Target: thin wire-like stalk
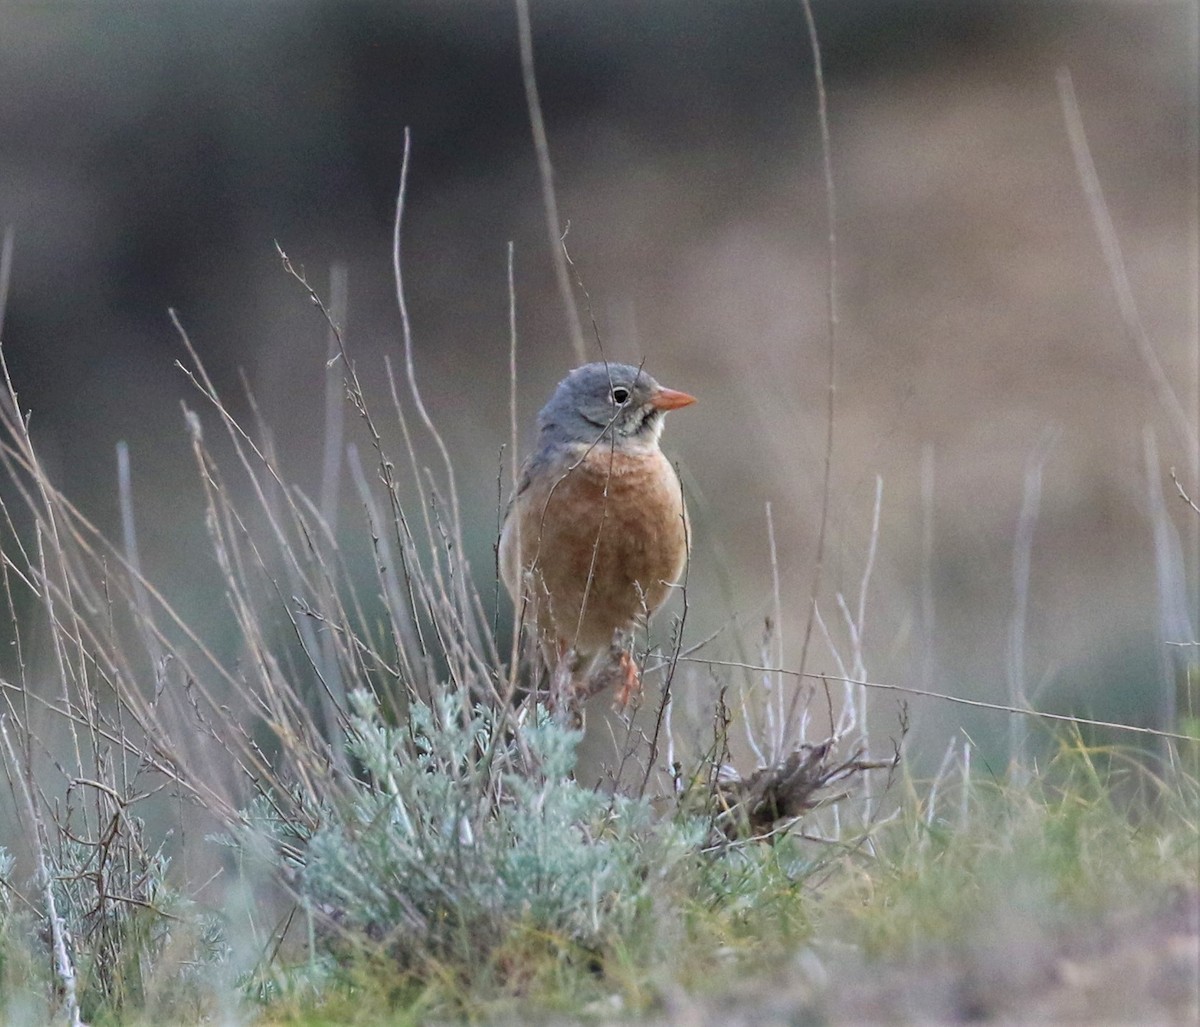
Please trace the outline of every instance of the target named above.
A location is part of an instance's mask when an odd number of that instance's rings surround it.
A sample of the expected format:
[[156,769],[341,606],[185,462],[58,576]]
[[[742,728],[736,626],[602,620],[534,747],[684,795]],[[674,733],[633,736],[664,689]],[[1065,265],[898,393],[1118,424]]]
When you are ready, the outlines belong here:
[[856,614],[856,620],[858,635],[861,641],[865,631],[865,611],[867,596],[877,554],[880,529],[883,487],[883,476],[877,474],[872,516],[872,524],[868,542],[868,548],[861,579]]
[[1178,442],[1193,461],[1200,447],[1196,429],[1191,423],[1162,366],[1143,325],[1130,282],[1118,238],[1090,150],[1069,69],[1059,68],[1056,77],[1059,97],[1077,172],[1106,263],[1120,314],[1131,344],[1147,371],[1159,402],[1166,412]]
[[680,661],[715,667],[724,667],[762,673],[779,673],[795,678],[838,682],[859,687],[899,693],[944,701],[975,708],[1025,716],[1050,721],[1111,729],[1129,733],[1193,743],[1197,740],[1189,735],[1116,722],[1091,719],[1030,709],[1023,709],[989,701],[970,699],[945,693],[890,683],[856,679],[851,677],[805,672],[784,668],[772,667],[693,656],[681,656]]
[[1179,537],[1168,513],[1160,479],[1161,472],[1154,432],[1146,425],[1143,434],[1143,451],[1147,480],[1146,494],[1153,537],[1161,647],[1159,692],[1157,710],[1159,726],[1167,729],[1178,723],[1176,684],[1177,675],[1186,680],[1189,666],[1195,664],[1195,654],[1180,646],[1170,647],[1164,643],[1174,641],[1182,642],[1188,639],[1189,627],[1187,605],[1188,599],[1182,550]]
[[922,686],[928,689],[934,687],[936,670],[934,647],[936,632],[936,611],[933,578],[934,538],[935,464],[934,446],[927,442],[922,449],[920,476],[922,519],[921,621],[922,629]]
[[[1186,110],[1190,111],[1190,138],[1185,150],[1188,162],[1188,274],[1185,281],[1192,283],[1200,282],[1200,4],[1189,4],[1189,33],[1192,56],[1188,78]],[[1189,293],[1189,327],[1192,346],[1191,376],[1193,389],[1192,412],[1200,436],[1200,288],[1190,288]],[[1193,639],[1200,640],[1200,518],[1190,523],[1188,531],[1190,540],[1193,624]],[[1200,488],[1200,444],[1192,453],[1191,467],[1193,487]],[[1196,689],[1185,690],[1188,716],[1196,716],[1194,705]]]
[[341,464],[344,448],[345,423],[343,397],[344,390],[343,375],[334,372],[334,365],[341,359],[348,311],[348,268],[342,262],[335,262],[330,269],[330,295],[329,310],[332,321],[327,331],[323,445],[319,502],[321,518],[331,534],[336,535],[339,512],[337,498],[340,490]]
[[515,0],[521,61],[522,78],[540,176],[549,246],[575,358],[578,364],[586,363],[587,355],[582,326],[570,281],[565,253],[562,246],[563,229],[559,217],[558,206],[548,142],[535,74],[531,24],[528,0]]
[[[877,475],[871,528],[855,613],[852,612],[843,594],[839,592],[836,596],[836,602],[850,641],[851,665],[850,675],[858,680],[867,677],[864,640],[865,628],[866,601],[877,551],[882,501],[882,477]],[[858,732],[864,745],[868,743],[867,712],[865,697],[860,691],[854,702],[854,714]]]
[[[1023,497],[1013,549],[1013,588],[1014,604],[1008,630],[1008,658],[1006,662],[1009,704],[1016,708],[1028,708],[1030,704],[1026,685],[1025,648],[1033,539],[1039,509],[1044,465],[1054,438],[1054,434],[1048,434],[1028,460],[1025,473]],[[1027,721],[1016,716],[1009,721],[1009,769],[1016,783],[1023,784],[1027,775]]]
[[[520,462],[519,451],[517,371],[517,312],[514,265],[515,261],[513,241],[509,240],[507,247],[507,283],[509,307],[509,409],[511,496],[509,510],[515,514],[516,493],[520,483]],[[517,555],[516,575],[519,595],[513,597],[514,613],[511,634],[508,692],[509,702],[517,687],[521,628],[521,622],[526,606],[524,598],[526,591],[521,585],[522,546],[521,529],[521,516],[512,515],[513,550]],[[501,569],[497,567],[498,576]]]
[[686,512],[682,482],[677,473],[681,514],[684,529],[685,557],[683,576],[677,587],[681,591],[682,607],[676,624],[671,654],[668,659],[661,700],[657,710],[654,727],[649,738],[649,750],[646,757],[646,764],[638,796],[643,797],[660,752],[660,743],[666,715],[672,696],[672,688],[683,648],[683,633],[689,610],[689,583],[691,564],[691,527]]
[[[1070,70],[1062,66],[1055,75],[1060,103],[1079,180],[1107,267],[1111,284],[1128,339],[1146,370],[1158,401],[1165,411],[1177,442],[1186,454],[1193,482],[1200,486],[1200,298],[1192,287],[1191,322],[1193,341],[1192,365],[1195,396],[1194,419],[1189,416],[1166,375],[1140,316],[1117,234],[1092,156]],[[1196,189],[1200,182],[1200,156],[1193,145],[1189,155],[1189,170],[1193,185],[1190,236],[1191,282],[1194,286],[1200,261],[1200,203]],[[1189,528],[1192,567],[1189,578],[1193,583],[1200,580],[1200,524],[1194,523]],[[1200,629],[1200,591],[1193,585],[1188,616],[1190,637],[1195,640]],[[1195,104],[1200,98],[1200,72],[1189,82],[1194,114]],[[1193,45],[1200,49],[1200,37],[1193,32]],[[1200,129],[1193,127],[1193,140],[1200,140]]]
[[[825,441],[820,513],[812,578],[810,584],[809,607],[800,654],[800,666],[802,673],[806,667],[823,574],[831,497],[836,400],[838,311],[837,300],[837,218],[827,100],[819,39],[810,0],[801,0],[814,64],[814,79],[816,84],[828,231],[826,300],[827,334],[826,437]],[[788,716],[789,723],[794,718],[799,695],[798,691],[794,696]]]
[[957,749],[957,739],[953,736],[948,744],[938,768],[930,783],[926,799],[926,814],[925,821],[927,825],[932,825],[936,815],[938,795],[943,780],[947,777],[947,773]]
[[415,366],[413,336],[403,278],[401,254],[402,229],[407,195],[407,185],[411,153],[411,131],[406,127],[404,134],[404,149],[394,222],[392,254],[395,295],[401,318],[407,382],[419,417],[435,443],[443,463],[450,500],[451,526],[457,558],[450,561],[450,571],[463,625],[471,632],[471,641],[476,641],[467,594],[469,572],[463,543],[461,511],[453,465],[448,448],[427,410],[418,387]]
[[[771,762],[756,738],[759,733],[755,725],[755,718],[750,706],[750,690],[743,684],[738,690],[741,719],[746,742],[756,761],[756,766],[765,767]],[[763,705],[765,711],[767,751],[771,752],[777,732],[770,696]],[[771,681],[770,675],[763,675],[762,679],[763,683]]]
[[[814,617],[839,672],[839,677],[834,679],[844,682],[844,694],[842,708],[835,723],[830,723],[830,730],[836,739],[844,738],[857,724],[857,709],[851,684],[855,677],[847,666],[840,650],[835,643],[829,628],[818,605],[814,613]],[[823,680],[829,680],[829,675],[808,675],[812,677],[819,677]]]
[[0,247],[0,340],[3,340],[3,332],[8,296],[11,280],[15,235],[14,228],[10,225],[5,228]]
[[965,834],[969,828],[970,812],[969,802],[971,786],[971,746],[969,740],[963,740],[963,758],[961,776],[961,783],[959,821],[958,829]]
[[131,582],[138,612],[139,629],[156,675],[160,674],[163,660],[163,650],[157,639],[145,627],[152,622],[149,597],[143,584],[141,566],[137,543],[136,523],[134,515],[131,470],[128,444],[123,440],[117,443],[118,485],[118,494],[122,536],[126,559],[132,571]]
[[[778,550],[771,502],[766,502],[765,509],[771,567],[772,582],[774,661],[777,665],[782,665],[784,657],[783,620]],[[770,748],[773,763],[781,759],[785,751],[787,726],[784,706],[783,681],[778,679],[774,683],[775,708],[772,715],[776,729],[770,734]]]
[[[52,584],[46,555],[45,536],[40,523],[36,527],[36,549],[38,556],[37,574],[43,585],[42,598],[47,617],[57,671],[58,682],[60,686],[60,700],[65,708],[70,708],[72,704],[70,685],[75,678],[65,647],[63,638],[66,628],[56,610],[55,597],[60,588],[64,594],[68,592],[69,585],[65,580],[56,586]],[[83,766],[78,735],[72,722],[70,729],[74,751],[76,766]],[[63,606],[67,611],[67,616],[74,616],[74,610],[70,602],[69,594],[65,594]],[[61,548],[56,531],[51,540],[55,551],[61,557]],[[81,665],[78,672],[84,673]],[[53,518],[52,511],[47,512]]]

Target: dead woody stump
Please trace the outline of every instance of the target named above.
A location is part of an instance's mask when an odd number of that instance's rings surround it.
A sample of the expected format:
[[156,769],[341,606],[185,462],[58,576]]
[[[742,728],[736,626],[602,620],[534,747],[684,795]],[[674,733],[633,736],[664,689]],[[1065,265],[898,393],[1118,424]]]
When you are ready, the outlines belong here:
[[[766,837],[780,827],[817,807],[846,797],[845,786],[870,770],[893,769],[899,762],[899,751],[892,759],[880,761],[865,759],[863,750],[857,750],[847,759],[836,763],[832,757],[837,742],[832,738],[814,745],[802,745],[777,765],[758,769],[745,779],[731,774],[727,766],[713,786],[711,794],[711,813],[715,827],[730,841]],[[839,793],[830,794],[830,789],[839,785],[844,789]]]

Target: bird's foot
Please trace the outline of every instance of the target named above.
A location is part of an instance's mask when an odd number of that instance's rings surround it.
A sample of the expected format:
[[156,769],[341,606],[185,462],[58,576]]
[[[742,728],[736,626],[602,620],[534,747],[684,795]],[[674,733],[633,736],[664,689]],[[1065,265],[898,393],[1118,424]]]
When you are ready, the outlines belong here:
[[619,628],[614,634],[608,653],[608,658],[604,666],[605,683],[615,686],[615,692],[613,709],[618,712],[623,711],[632,704],[639,705],[642,692],[640,669],[632,653],[633,637],[630,631]]
[[632,655],[628,650],[623,650],[618,660],[618,665],[622,676],[614,698],[614,710],[621,711],[625,709],[632,703],[640,704],[642,693],[642,686],[639,668]]
[[582,658],[574,648],[567,648],[564,642],[560,647],[558,658],[551,674],[549,697],[549,708],[554,718],[560,723],[574,730],[582,730],[584,723],[583,701],[589,695],[578,680],[582,666]]
[[596,659],[586,673],[576,679],[575,687],[579,700],[583,702],[604,691],[611,690],[615,692],[615,709],[623,710],[632,702],[636,703],[642,693],[639,667],[631,652],[631,639],[628,632],[617,631],[609,648],[601,657]]

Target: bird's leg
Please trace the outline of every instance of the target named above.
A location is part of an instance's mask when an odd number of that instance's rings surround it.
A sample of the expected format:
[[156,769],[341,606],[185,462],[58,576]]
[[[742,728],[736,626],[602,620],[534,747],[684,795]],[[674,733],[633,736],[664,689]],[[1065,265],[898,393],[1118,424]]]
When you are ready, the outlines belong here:
[[582,660],[580,654],[564,640],[559,640],[557,648],[558,655],[550,677],[549,708],[554,719],[573,729],[581,729],[583,725],[582,699],[587,697],[586,691],[580,688],[577,682]]
[[624,710],[631,702],[640,703],[642,692],[642,686],[639,668],[630,651],[626,649],[621,652],[618,661],[618,665],[623,675],[614,699],[614,709]]
[[631,651],[633,639],[631,633],[624,629],[616,629],[606,657],[592,672],[587,682],[588,695],[593,695],[609,687],[615,688],[614,709],[621,710],[640,697],[641,691],[640,671]]

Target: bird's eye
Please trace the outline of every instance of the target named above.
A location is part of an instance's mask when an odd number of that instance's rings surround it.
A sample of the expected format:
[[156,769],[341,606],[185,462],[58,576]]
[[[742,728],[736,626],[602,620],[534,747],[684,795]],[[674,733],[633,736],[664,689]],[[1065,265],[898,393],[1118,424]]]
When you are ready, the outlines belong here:
[[611,393],[614,404],[619,406],[624,404],[628,401],[630,394],[628,389],[619,386],[613,388]]

